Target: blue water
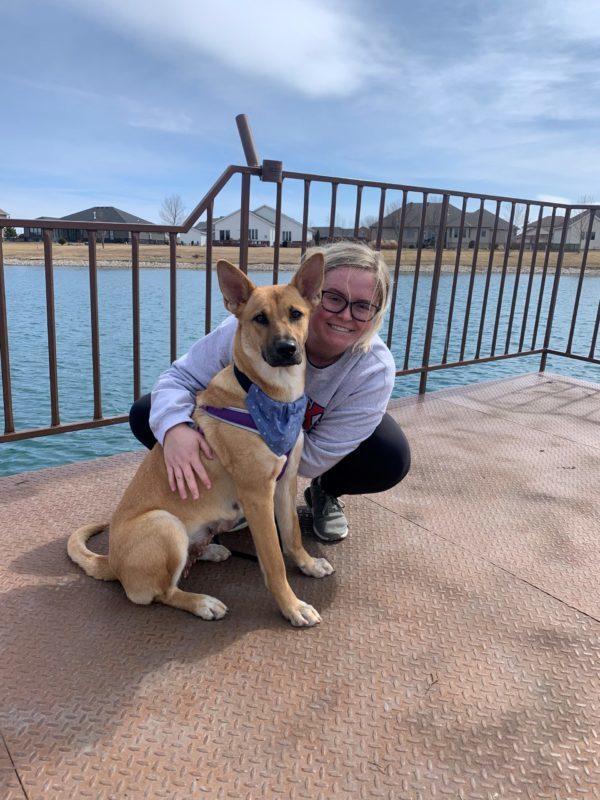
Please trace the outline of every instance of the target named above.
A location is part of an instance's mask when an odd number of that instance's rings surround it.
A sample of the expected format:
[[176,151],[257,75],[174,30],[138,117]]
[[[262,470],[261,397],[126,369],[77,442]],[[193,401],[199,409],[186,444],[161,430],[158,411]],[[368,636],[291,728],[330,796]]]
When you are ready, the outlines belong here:
[[[44,270],[38,267],[14,266],[5,269],[14,417],[16,429],[50,425],[50,413]],[[56,267],[54,271],[60,412],[62,422],[82,420],[93,416],[93,396],[88,267]],[[98,270],[99,318],[103,415],[109,416],[128,412],[133,392],[131,274],[126,270],[105,268]],[[0,476],[140,448],[126,424],[0,444]],[[169,365],[169,274],[167,269],[140,269],[142,392],[149,392],[159,373]],[[177,275],[178,317],[178,353],[184,353],[204,331],[205,272],[182,270]],[[428,390],[538,371],[540,355],[432,372],[428,379]],[[600,276],[585,278],[572,352],[587,356],[600,297]],[[563,350],[567,342],[578,278],[573,275],[562,275],[550,346]],[[399,277],[392,348],[398,368],[403,368],[413,279],[408,273]],[[412,368],[421,363],[432,276],[427,274],[420,277],[409,364]],[[452,279],[450,274],[441,275],[430,363],[439,363],[443,350]],[[469,274],[459,275],[448,361],[458,360],[469,284]],[[476,275],[464,359],[475,356],[486,276]],[[546,370],[600,382],[600,367],[551,355]],[[489,354],[501,276],[492,275],[481,354]],[[504,350],[515,276],[507,275],[496,353]],[[527,280],[521,277],[510,347],[514,351],[520,339]],[[540,277],[534,279],[525,342],[530,345],[539,295]],[[419,375],[397,378],[394,397],[417,393]],[[226,315],[215,278],[212,296],[213,327]],[[537,345],[541,347],[553,278],[546,281]],[[270,273],[250,273],[257,284],[271,283]]]

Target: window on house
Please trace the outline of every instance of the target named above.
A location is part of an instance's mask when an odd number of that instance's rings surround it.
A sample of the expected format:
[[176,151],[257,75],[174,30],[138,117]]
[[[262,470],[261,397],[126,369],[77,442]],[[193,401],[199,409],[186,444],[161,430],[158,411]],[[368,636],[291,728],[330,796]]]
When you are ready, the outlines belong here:
[[230,234],[230,230],[226,230],[222,229],[219,232],[219,239],[221,242],[226,241],[230,241],[231,237]]
[[252,229],[249,229],[249,237],[251,241],[257,241],[258,239],[258,229],[254,228],[250,228]]
[[481,234],[482,238],[485,238],[486,236],[486,229],[482,229]]
[[458,229],[453,229],[453,238],[458,238]]
[[592,231],[591,236],[591,240],[594,240],[596,236],[596,232],[594,231]]
[[285,229],[282,233],[282,241],[285,242],[291,242],[292,240],[292,235],[291,231],[287,231]]

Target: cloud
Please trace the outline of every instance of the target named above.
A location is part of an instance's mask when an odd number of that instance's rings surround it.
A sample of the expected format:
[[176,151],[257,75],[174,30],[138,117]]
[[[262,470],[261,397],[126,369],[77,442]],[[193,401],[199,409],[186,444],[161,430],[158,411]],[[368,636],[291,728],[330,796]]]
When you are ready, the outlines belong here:
[[192,132],[193,126],[191,117],[183,112],[178,112],[161,108],[155,108],[148,106],[132,104],[129,99],[127,106],[129,117],[129,124],[133,127],[150,129],[170,133],[188,133]]
[[128,38],[135,37],[146,47],[179,64],[193,65],[200,72],[207,56],[242,75],[257,77],[270,83],[278,84],[310,98],[347,97],[388,75],[385,55],[384,34],[377,31],[372,19],[367,23],[346,3],[318,0],[252,0],[221,0],[217,3],[206,3],[195,0],[158,0],[150,4],[142,0],[105,0],[101,3],[82,3],[78,0],[56,0],[79,13],[94,17],[121,34],[126,30]]

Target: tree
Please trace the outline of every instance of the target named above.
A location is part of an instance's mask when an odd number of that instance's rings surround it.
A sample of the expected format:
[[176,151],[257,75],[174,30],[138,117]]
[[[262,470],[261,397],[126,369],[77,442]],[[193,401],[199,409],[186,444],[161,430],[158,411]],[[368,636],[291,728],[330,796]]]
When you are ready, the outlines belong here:
[[164,199],[159,213],[160,217],[166,224],[176,226],[184,219],[185,208],[182,200],[179,195],[171,195]]
[[17,237],[17,233],[15,228],[10,226],[4,229],[6,239],[16,239]]

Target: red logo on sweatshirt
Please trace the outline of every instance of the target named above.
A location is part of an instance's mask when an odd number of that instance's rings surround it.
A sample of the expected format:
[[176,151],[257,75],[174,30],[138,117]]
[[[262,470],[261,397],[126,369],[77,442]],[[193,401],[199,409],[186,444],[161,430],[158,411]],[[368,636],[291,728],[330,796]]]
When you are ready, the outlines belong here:
[[324,408],[309,398],[305,414],[303,425],[303,429],[307,432],[313,429],[318,424],[322,417],[325,410]]

